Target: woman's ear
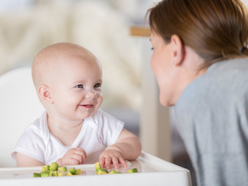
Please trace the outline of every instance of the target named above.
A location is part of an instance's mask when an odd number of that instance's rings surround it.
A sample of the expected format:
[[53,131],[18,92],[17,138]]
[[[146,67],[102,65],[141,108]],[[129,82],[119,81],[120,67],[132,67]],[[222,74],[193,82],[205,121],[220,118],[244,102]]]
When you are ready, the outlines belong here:
[[177,66],[181,64],[184,58],[184,46],[180,38],[176,35],[172,35],[171,40],[172,47],[173,51],[173,55],[174,61],[173,59],[173,64]]
[[51,92],[50,88],[46,85],[41,85],[38,90],[38,92],[40,99],[44,101],[45,102],[52,104],[54,103],[53,98],[52,100]]

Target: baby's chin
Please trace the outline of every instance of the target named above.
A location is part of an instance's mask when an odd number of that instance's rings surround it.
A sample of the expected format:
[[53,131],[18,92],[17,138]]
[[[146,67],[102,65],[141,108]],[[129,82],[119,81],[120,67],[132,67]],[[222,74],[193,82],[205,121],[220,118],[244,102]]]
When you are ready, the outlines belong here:
[[79,107],[80,111],[80,115],[85,119],[93,115],[97,112],[98,109],[94,108],[95,107],[91,108],[93,107],[87,107],[81,106]]

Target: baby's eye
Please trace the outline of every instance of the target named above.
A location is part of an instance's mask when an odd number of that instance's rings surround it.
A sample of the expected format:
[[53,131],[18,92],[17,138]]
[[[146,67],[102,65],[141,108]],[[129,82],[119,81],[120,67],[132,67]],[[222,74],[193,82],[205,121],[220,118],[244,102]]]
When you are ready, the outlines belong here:
[[101,83],[98,83],[94,85],[94,88],[98,88],[101,87]]
[[153,46],[151,49],[152,50],[154,50]]
[[83,85],[81,84],[74,86],[77,88],[83,88]]

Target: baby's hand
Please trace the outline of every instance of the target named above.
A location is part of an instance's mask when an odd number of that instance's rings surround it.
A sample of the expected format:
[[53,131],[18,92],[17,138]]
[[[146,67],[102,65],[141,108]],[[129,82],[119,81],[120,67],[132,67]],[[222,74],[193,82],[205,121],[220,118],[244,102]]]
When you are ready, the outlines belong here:
[[87,157],[87,155],[84,149],[79,147],[77,148],[73,148],[67,151],[65,155],[61,158],[61,164],[64,165],[72,165],[83,164],[85,161]]
[[113,164],[116,170],[117,169],[119,168],[118,164],[121,163],[125,168],[127,167],[126,163],[121,154],[118,150],[111,149],[107,149],[103,152],[102,152],[99,158],[99,163],[100,161],[101,166],[107,169],[111,168],[110,167],[110,164],[113,163]]

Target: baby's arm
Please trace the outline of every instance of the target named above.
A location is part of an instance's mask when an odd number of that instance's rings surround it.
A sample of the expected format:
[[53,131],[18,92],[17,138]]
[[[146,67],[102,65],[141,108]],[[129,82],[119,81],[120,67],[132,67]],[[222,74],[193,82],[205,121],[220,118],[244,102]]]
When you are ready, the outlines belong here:
[[85,161],[87,157],[87,155],[84,149],[79,147],[77,148],[73,148],[67,151],[65,155],[61,158],[57,160],[57,162],[59,166],[66,165],[72,165],[83,164]]
[[120,163],[125,167],[127,166],[125,162],[125,160],[133,160],[137,158],[140,154],[142,149],[141,144],[137,136],[125,129],[123,129],[115,144],[112,145],[107,147],[104,152],[100,155],[99,160],[101,166],[106,168],[110,168],[110,164],[113,163],[115,168],[118,169],[118,163]]
[[[59,166],[66,165],[72,165],[83,164],[87,156],[86,152],[81,148],[71,148],[73,149],[68,150],[66,154],[61,158],[57,160],[57,162]],[[18,152],[16,152],[16,157],[17,167],[23,167],[40,166],[44,166],[44,163],[40,162],[40,161],[35,159],[31,157]]]
[[41,162],[33,158],[28,156],[21,153],[16,152],[16,157],[17,167],[25,167],[38,166],[42,166],[45,165]]

